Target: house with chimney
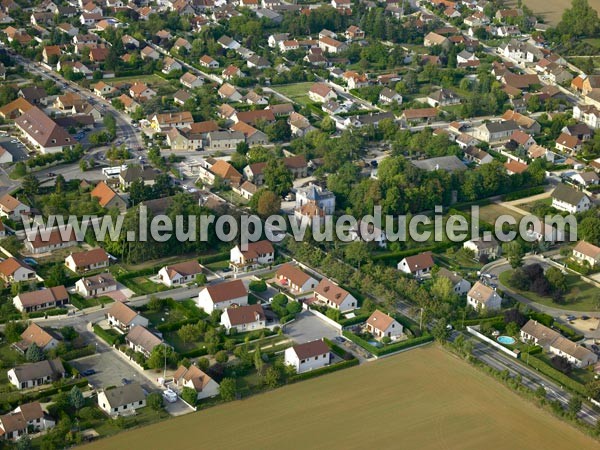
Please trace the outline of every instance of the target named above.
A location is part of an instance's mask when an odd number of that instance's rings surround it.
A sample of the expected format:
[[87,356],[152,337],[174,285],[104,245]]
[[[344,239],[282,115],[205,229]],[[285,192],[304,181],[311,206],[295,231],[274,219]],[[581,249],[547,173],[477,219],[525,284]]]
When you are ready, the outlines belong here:
[[85,297],[92,297],[101,296],[117,290],[117,283],[113,276],[110,273],[106,272],[96,275],[82,278],[75,283],[76,292]]
[[236,272],[243,272],[255,269],[261,266],[273,264],[275,260],[275,251],[271,242],[267,240],[262,240],[260,241],[247,243],[245,249],[237,245],[230,250],[230,259],[229,266]]
[[94,248],[96,249],[72,253],[65,258],[65,266],[73,272],[78,273],[101,269],[109,266],[110,260],[108,253],[102,248]]
[[197,302],[197,306],[202,309],[210,315],[214,310],[223,310],[229,307],[248,305],[248,291],[242,280],[237,279],[232,281],[227,281],[220,283],[207,286],[198,294]]
[[483,310],[490,311],[499,310],[501,307],[502,299],[495,289],[482,283],[483,282],[477,281],[469,291],[467,294],[467,305],[476,310]]
[[295,345],[286,349],[284,355],[284,361],[286,365],[294,368],[297,373],[302,373],[322,368],[330,364],[330,358],[331,356],[329,347],[322,339]]
[[158,273],[158,280],[168,287],[171,287],[184,285],[195,281],[196,276],[202,273],[202,267],[197,260],[191,260],[162,267]]
[[358,300],[346,290],[327,278],[323,278],[319,283],[315,289],[313,302],[321,303],[330,308],[338,310],[343,313],[346,312],[351,311],[358,308]]
[[237,332],[243,332],[266,328],[266,316],[262,306],[259,304],[228,307],[221,315],[220,323],[229,333],[232,329]]
[[435,264],[431,252],[426,252],[415,255],[406,257],[398,263],[397,268],[400,271],[414,276],[420,278],[429,274]]
[[109,324],[113,327],[124,332],[127,332],[138,326],[148,327],[149,321],[137,311],[134,310],[124,303],[117,301],[112,306],[107,312],[106,316]]

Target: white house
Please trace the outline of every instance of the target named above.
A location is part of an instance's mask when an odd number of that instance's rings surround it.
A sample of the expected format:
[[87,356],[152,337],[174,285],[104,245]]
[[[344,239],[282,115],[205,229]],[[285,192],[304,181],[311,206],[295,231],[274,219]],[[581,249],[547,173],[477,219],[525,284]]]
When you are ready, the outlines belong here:
[[351,311],[358,308],[358,303],[357,299],[344,289],[327,278],[323,278],[319,283],[315,289],[315,300],[322,303],[331,308],[336,309],[342,312]]
[[468,293],[471,288],[471,283],[463,278],[455,272],[454,273],[445,268],[440,268],[440,269],[435,276],[440,277],[447,278],[451,283],[453,288],[453,292],[458,295],[464,295]]
[[190,367],[180,366],[174,374],[173,377],[173,381],[179,388],[188,387],[194,389],[197,393],[197,400],[214,397],[219,394],[219,384],[197,367],[198,366],[191,365]]
[[8,381],[18,389],[25,389],[54,382],[65,376],[65,370],[60,359],[46,360],[38,362],[20,365],[13,368],[7,371]]
[[573,214],[586,211],[591,207],[591,202],[587,195],[580,191],[578,191],[567,185],[562,183],[557,185],[551,196],[552,200],[552,207],[562,211],[565,211]]
[[357,222],[357,226],[349,230],[349,236],[353,241],[360,240],[367,242],[374,242],[381,248],[387,247],[387,238],[384,230],[367,221],[360,220]]
[[91,297],[106,294],[117,290],[117,282],[110,273],[107,272],[96,275],[82,278],[75,283],[76,292],[86,297]]
[[330,364],[330,351],[328,346],[321,340],[316,340],[307,343],[295,345],[286,349],[284,359],[286,365],[294,367],[297,373],[301,373],[321,368]]
[[497,310],[501,308],[502,299],[496,290],[478,281],[469,291],[467,295],[467,304],[477,310]]
[[0,416],[0,440],[17,440],[22,436],[31,432],[36,433],[40,431],[49,430],[55,426],[55,421],[46,414],[39,402],[33,402],[31,403],[22,404],[7,414]]
[[30,266],[11,256],[0,263],[0,276],[5,282],[9,283],[26,282],[36,280],[36,273]]
[[312,277],[297,267],[288,263],[283,265],[277,270],[276,275],[278,282],[287,288],[292,294],[302,294],[313,291],[318,284],[317,280]]
[[137,325],[130,330],[125,339],[129,347],[135,351],[143,354],[145,357],[149,357],[155,347],[163,344],[163,340],[148,330],[148,329],[141,325]]
[[105,390],[99,393],[97,399],[98,405],[104,412],[110,416],[116,416],[133,414],[135,410],[142,408],[146,406],[146,400],[144,391],[138,383],[132,383]]
[[192,260],[163,267],[159,270],[158,275],[159,280],[166,286],[169,287],[177,286],[189,283],[195,280],[196,276],[202,273],[202,267],[196,260]]
[[241,332],[265,328],[266,324],[266,317],[263,309],[260,304],[254,304],[228,308],[222,313],[220,323],[228,332],[232,329]]
[[272,264],[274,261],[275,251],[270,241],[266,240],[260,240],[262,241],[252,242],[247,244],[247,250],[242,250],[238,244],[230,250],[230,266],[235,272],[252,270],[262,265]]
[[75,273],[95,270],[109,266],[109,256],[103,248],[97,248],[92,250],[73,253],[65,258],[65,266]]
[[107,319],[110,325],[113,327],[123,331],[128,331],[139,325],[140,326],[147,327],[149,323],[148,319],[144,317],[138,312],[132,309],[124,303],[117,301],[113,305],[106,313]]
[[397,268],[404,273],[411,274],[417,277],[422,277],[430,272],[434,265],[435,264],[433,260],[431,252],[425,252],[423,253],[407,257],[406,257],[398,263]]
[[367,331],[373,335],[377,339],[381,339],[385,337],[395,340],[403,335],[403,326],[392,317],[376,309],[367,320],[366,325]]
[[586,262],[592,267],[600,263],[600,247],[594,245],[585,241],[580,241],[573,249],[573,256],[577,261],[581,263]]
[[34,342],[42,351],[48,351],[56,347],[60,343],[59,338],[45,330],[34,322],[32,322],[21,335],[21,340],[15,344],[19,350],[25,352]]
[[61,285],[35,291],[23,292],[13,298],[13,303],[19,311],[27,313],[64,306],[69,303],[69,296],[65,287]]
[[491,236],[486,238],[477,237],[463,243],[463,248],[472,251],[475,258],[479,260],[484,254],[490,260],[497,258],[501,255],[501,247],[497,240]]
[[31,208],[27,205],[24,204],[17,199],[7,193],[0,198],[0,217],[5,217],[14,220],[19,220],[25,213],[25,215],[29,214]]
[[197,306],[209,314],[216,310],[221,310],[236,305],[240,306],[248,304],[248,292],[242,280],[233,280],[205,287],[198,295]]

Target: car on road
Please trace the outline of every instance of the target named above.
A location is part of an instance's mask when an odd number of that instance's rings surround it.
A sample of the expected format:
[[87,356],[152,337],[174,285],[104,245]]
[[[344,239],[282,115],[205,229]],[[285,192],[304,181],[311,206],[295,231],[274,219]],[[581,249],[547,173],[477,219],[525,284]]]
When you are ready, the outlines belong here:
[[12,144],[18,144],[19,142],[19,140],[14,139],[10,141]]
[[57,175],[53,172],[49,172],[48,174],[47,172],[47,177],[54,177]]
[[334,336],[334,340],[339,343],[343,343],[347,341],[346,340],[345,338],[340,336],[336,336],[335,338]]
[[162,394],[163,398],[169,403],[175,403],[177,400],[177,393],[170,389],[166,389]]
[[97,372],[93,369],[87,369],[83,371],[80,374],[85,377],[90,376],[95,374]]
[[566,317],[568,321],[572,321],[576,320],[576,317],[572,315],[569,315]]

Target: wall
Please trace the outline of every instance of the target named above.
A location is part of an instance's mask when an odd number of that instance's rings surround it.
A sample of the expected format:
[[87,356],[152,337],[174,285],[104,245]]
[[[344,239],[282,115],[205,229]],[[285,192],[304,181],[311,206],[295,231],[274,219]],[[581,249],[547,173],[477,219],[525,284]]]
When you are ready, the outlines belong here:
[[478,327],[467,326],[466,328],[469,333],[489,344],[501,351],[514,358],[518,358],[518,354],[507,348],[495,341],[482,334],[478,332]]

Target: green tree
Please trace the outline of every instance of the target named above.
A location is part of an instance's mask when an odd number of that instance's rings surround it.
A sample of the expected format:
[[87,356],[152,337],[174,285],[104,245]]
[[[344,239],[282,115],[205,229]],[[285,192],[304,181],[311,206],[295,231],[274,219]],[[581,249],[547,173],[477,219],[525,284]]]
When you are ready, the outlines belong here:
[[260,194],[256,202],[256,206],[255,211],[261,218],[265,219],[270,216],[278,214],[281,208],[281,198],[277,194],[272,191],[264,189],[265,190],[260,189]]
[[61,286],[66,284],[68,280],[68,277],[66,273],[63,264],[58,263],[53,265],[47,276],[46,281],[46,286],[49,287]]
[[227,352],[224,350],[220,350],[222,351],[218,351],[215,355],[215,360],[218,364],[219,363],[223,364],[227,362],[229,358]]
[[255,368],[260,375],[264,374],[263,373],[264,367],[264,362],[262,358],[262,354],[259,345],[257,345],[253,355],[254,363]]
[[27,167],[25,163],[21,161],[20,161],[15,164],[11,175],[17,178],[21,178],[25,176],[27,172]]
[[13,343],[18,341],[21,339],[21,335],[26,328],[25,323],[18,321],[10,321],[5,324],[4,334],[9,343]]
[[186,344],[190,342],[196,341],[201,334],[195,324],[188,324],[182,326],[177,332],[178,337]]
[[519,327],[516,322],[511,322],[506,325],[506,334],[508,334],[510,336],[514,336],[518,335],[519,331]]
[[159,345],[154,348],[151,353],[147,361],[148,368],[153,369],[160,369],[164,367],[165,363],[165,355],[166,359],[167,366],[172,368],[175,367],[179,359],[173,348],[165,345]]
[[450,333],[447,328],[447,324],[446,319],[442,318],[437,320],[433,327],[432,326],[431,332],[434,338],[439,341],[445,341]]
[[73,386],[69,393],[69,402],[71,406],[77,410],[80,410],[85,404],[85,400],[83,395],[81,391],[77,386]]
[[522,245],[517,241],[512,241],[502,245],[502,250],[507,259],[510,263],[511,267],[515,269],[523,265],[523,259],[525,252]]
[[27,196],[33,196],[38,194],[39,192],[40,183],[36,176],[32,174],[27,174],[23,179],[22,186],[23,190]]
[[594,245],[600,245],[600,218],[596,217],[587,217],[582,219],[578,226],[577,231],[580,239],[588,242]]
[[267,290],[267,286],[265,281],[263,280],[254,280],[249,283],[249,289],[254,292],[264,292]]
[[197,393],[195,389],[188,387],[184,387],[181,393],[181,397],[184,401],[193,406],[196,405],[197,401]]
[[274,366],[270,366],[266,371],[264,377],[264,384],[271,388],[274,388],[281,384],[281,373],[278,368]]
[[25,356],[28,362],[37,362],[41,361],[45,359],[45,356],[42,350],[37,344],[33,343],[28,347]]
[[219,388],[219,393],[221,397],[224,401],[231,401],[235,399],[237,394],[237,384],[235,379],[231,378],[224,378],[221,382]]
[[151,392],[146,398],[147,407],[148,406],[155,411],[159,411],[163,409],[163,399],[160,393],[156,392]]
[[561,22],[557,25],[557,31],[567,37],[592,37],[596,36],[599,30],[600,24],[597,11],[589,5],[588,0],[572,0],[571,8],[566,9],[563,13]]
[[555,267],[551,267],[546,271],[545,275],[551,287],[553,292],[563,293],[566,292],[568,288],[567,283],[567,279],[564,273],[559,269]]
[[443,301],[448,301],[454,296],[454,292],[452,282],[446,277],[439,276],[434,279],[430,289],[431,294],[435,299]]
[[369,251],[366,242],[359,240],[358,241],[354,241],[347,245],[345,249],[345,256],[346,260],[352,264],[357,266],[359,270],[362,263],[369,259]]
[[263,172],[265,184],[268,186],[269,190],[273,191],[277,196],[282,196],[288,193],[291,189],[293,185],[293,176],[290,170],[285,167],[284,162],[280,159],[272,159],[267,162]]
[[569,401],[568,406],[568,410],[570,414],[574,417],[578,414],[582,407],[582,401],[581,397],[577,395],[573,395]]

